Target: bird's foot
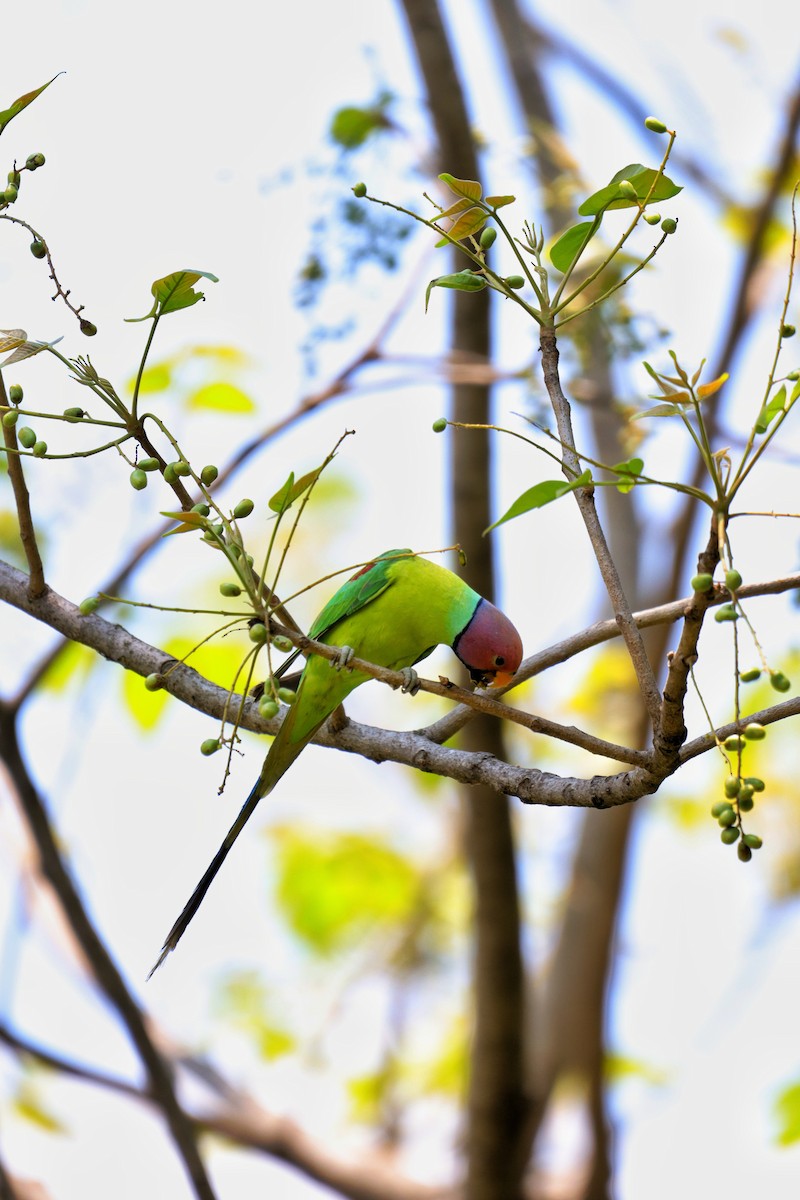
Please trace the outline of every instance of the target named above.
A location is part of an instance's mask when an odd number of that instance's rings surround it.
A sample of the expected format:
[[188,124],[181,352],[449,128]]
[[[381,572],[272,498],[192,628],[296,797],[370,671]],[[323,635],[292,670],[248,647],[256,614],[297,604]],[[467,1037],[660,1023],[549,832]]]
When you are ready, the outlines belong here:
[[418,674],[412,667],[406,667],[401,669],[401,673],[404,681],[401,687],[401,691],[405,694],[413,696],[419,691],[421,684]]
[[331,660],[331,666],[338,671],[347,668],[354,655],[354,649],[348,646],[343,646],[338,648],[337,656]]

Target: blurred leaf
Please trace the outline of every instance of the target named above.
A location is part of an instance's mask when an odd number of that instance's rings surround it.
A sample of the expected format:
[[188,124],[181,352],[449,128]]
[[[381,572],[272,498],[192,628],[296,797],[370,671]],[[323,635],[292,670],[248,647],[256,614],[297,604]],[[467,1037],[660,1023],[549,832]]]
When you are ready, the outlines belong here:
[[655,1086],[664,1086],[669,1080],[668,1073],[641,1060],[613,1052],[606,1054],[604,1065],[606,1080],[611,1083],[618,1082],[625,1079],[636,1078]]
[[467,198],[473,201],[481,199],[482,189],[481,185],[478,181],[458,179],[447,173],[442,173],[437,177],[441,180],[456,194]]
[[[140,393],[153,393],[163,391],[170,387],[172,380],[172,363],[168,360],[148,368],[143,372],[140,382]],[[129,382],[131,391],[135,383],[135,375]]]
[[435,287],[440,287],[468,292],[476,292],[481,291],[488,285],[484,276],[471,273],[469,270],[434,278],[428,285],[425,296],[425,311],[427,311],[431,290]]
[[565,272],[578,254],[584,247],[599,227],[595,221],[579,223],[565,231],[557,240],[550,250],[549,254],[551,261],[558,271]]
[[62,72],[58,72],[55,76],[51,78],[48,82],[36,89],[21,96],[10,105],[7,109],[0,112],[0,134],[9,122],[25,108],[35,100]]
[[781,1146],[788,1146],[800,1141],[800,1082],[796,1082],[781,1090],[774,1101],[774,1115],[777,1122],[777,1129],[774,1140]]
[[537,508],[542,507],[579,488],[590,485],[592,481],[591,471],[587,470],[574,480],[548,480],[535,485],[519,496],[503,516],[484,531],[484,535],[506,522]]
[[41,681],[41,686],[46,690],[58,693],[64,690],[70,682],[76,675],[81,674],[85,677],[99,661],[97,654],[88,647],[76,642],[67,642],[57,657],[48,667]]
[[[183,636],[176,636],[168,640],[163,648],[165,658],[173,658],[180,661],[188,656],[188,664],[204,676],[220,686],[227,686],[234,677],[244,654],[232,641],[206,643],[195,650],[196,643]],[[143,678],[131,671],[124,671],[122,675],[122,695],[125,706],[139,728],[145,732],[151,732],[162,718],[169,694],[164,690],[152,692],[145,688]]]
[[256,407],[252,397],[236,386],[226,382],[218,382],[204,385],[192,392],[186,398],[185,403],[186,409],[206,409],[231,413],[247,413],[255,411]]
[[139,318],[125,318],[130,324],[190,307],[204,299],[204,293],[194,291],[194,285],[202,278],[218,283],[218,277],[209,272],[184,269],[172,273],[155,281],[150,288],[155,301],[150,312]]
[[380,840],[357,834],[307,835],[285,828],[276,831],[278,866],[277,896],[284,914],[293,932],[318,954],[329,954],[350,941],[363,930],[404,921],[414,909],[418,893],[418,878],[414,865]]
[[[637,206],[637,202],[644,200],[657,175],[655,170],[646,168],[641,164],[631,164],[616,173],[608,185],[594,193],[581,204],[578,211],[581,216],[595,216],[606,211]],[[676,196],[683,188],[663,174],[649,199],[648,203],[662,202]],[[621,180],[628,180],[635,189],[636,198],[620,195],[618,185]]]
[[757,418],[755,426],[755,430],[757,434],[762,434],[766,432],[773,419],[780,413],[784,411],[786,399],[786,386],[782,384],[778,391],[768,403],[763,406]]
[[392,1061],[377,1071],[352,1078],[347,1081],[347,1090],[350,1102],[350,1115],[353,1120],[365,1124],[374,1124],[379,1120],[386,1098],[397,1078],[397,1069]]
[[243,1033],[253,1042],[260,1056],[267,1061],[274,1061],[295,1049],[296,1039],[291,1033],[282,1027],[271,1017],[269,991],[257,972],[252,969],[230,973],[224,980],[217,993],[214,1006],[217,1014]]
[[[0,551],[5,558],[15,565],[22,569],[27,569],[27,561],[21,543],[18,517],[15,510],[7,509],[0,509]],[[5,465],[5,455],[1,455],[0,462]]]
[[346,106],[339,109],[334,113],[329,130],[331,139],[346,150],[353,150],[364,144],[371,135],[392,127],[385,113],[386,104],[369,107]]
[[681,416],[681,409],[675,404],[660,404],[651,408],[639,411],[633,414],[630,419],[633,420],[638,420],[650,417],[660,417]]
[[469,1066],[469,1055],[470,1037],[466,1020],[462,1016],[448,1023],[437,1054],[429,1063],[424,1064],[420,1071],[423,1095],[439,1094],[447,1097],[458,1098],[463,1097]]
[[39,1093],[39,1089],[26,1079],[20,1085],[12,1102],[12,1111],[18,1116],[35,1125],[40,1129],[50,1133],[64,1134],[68,1132],[67,1126],[50,1111],[46,1107]]

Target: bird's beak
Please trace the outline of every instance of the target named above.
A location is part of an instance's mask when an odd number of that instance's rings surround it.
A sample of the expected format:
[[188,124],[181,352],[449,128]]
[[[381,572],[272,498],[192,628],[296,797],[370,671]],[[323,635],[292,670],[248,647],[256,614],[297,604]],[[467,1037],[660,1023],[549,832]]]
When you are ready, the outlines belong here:
[[498,671],[488,685],[493,688],[500,687],[504,687],[510,685],[514,677],[514,673],[508,672]]

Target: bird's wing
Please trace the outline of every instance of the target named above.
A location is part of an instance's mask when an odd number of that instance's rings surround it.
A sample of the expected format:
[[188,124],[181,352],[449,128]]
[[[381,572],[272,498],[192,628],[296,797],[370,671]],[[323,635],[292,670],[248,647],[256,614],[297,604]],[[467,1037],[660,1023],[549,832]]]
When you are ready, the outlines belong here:
[[327,633],[339,622],[357,612],[387,589],[392,582],[391,570],[397,561],[413,553],[408,549],[396,549],[384,553],[362,568],[338,589],[316,618],[309,631],[309,636],[315,640],[324,640]]

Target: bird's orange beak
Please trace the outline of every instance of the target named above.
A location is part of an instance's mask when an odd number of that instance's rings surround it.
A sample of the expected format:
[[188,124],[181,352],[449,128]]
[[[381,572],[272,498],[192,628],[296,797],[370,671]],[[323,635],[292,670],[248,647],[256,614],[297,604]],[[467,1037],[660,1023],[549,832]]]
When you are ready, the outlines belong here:
[[498,671],[488,686],[495,688],[508,686],[512,681],[514,677],[514,673],[510,672]]

